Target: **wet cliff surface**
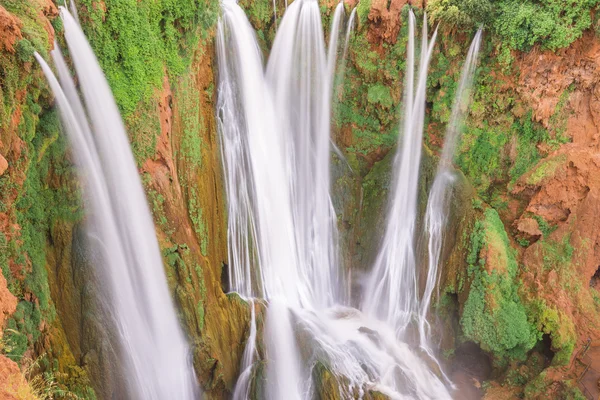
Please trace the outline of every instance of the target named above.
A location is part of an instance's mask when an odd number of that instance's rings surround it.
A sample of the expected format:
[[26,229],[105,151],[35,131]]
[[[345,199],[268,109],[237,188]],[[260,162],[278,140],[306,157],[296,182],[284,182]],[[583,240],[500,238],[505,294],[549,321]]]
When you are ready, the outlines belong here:
[[[382,229],[398,127],[406,42],[406,7],[429,11],[430,25],[441,27],[428,80],[426,134],[419,200],[423,214],[464,56],[476,27],[484,23],[486,30],[472,103],[456,159],[457,177],[438,293],[432,313],[445,364],[461,391],[475,398],[532,398],[597,396],[600,294],[600,187],[598,149],[600,112],[600,48],[593,0],[568,7],[557,2],[537,3],[433,1],[423,2],[364,0],[357,7],[357,29],[351,37],[344,84],[335,88],[334,136],[346,160],[333,159],[334,202],[339,218],[345,268],[352,270],[354,294],[360,296],[361,276],[369,270]],[[249,326],[249,306],[235,295],[226,295],[222,283],[227,261],[225,197],[222,182],[218,135],[214,116],[215,84],[214,34],[219,11],[216,0],[161,1],[82,0],[77,3],[81,22],[108,78],[125,121],[154,218],[169,284],[193,351],[195,369],[208,398],[228,398],[235,383]],[[25,378],[88,398],[110,398],[119,391],[118,356],[106,346],[103,316],[95,312],[94,295],[97,284],[91,272],[94,255],[86,252],[82,237],[85,220],[79,186],[48,87],[32,56],[34,49],[46,57],[62,30],[56,4],[49,0],[0,0],[0,268],[0,323],[5,328],[0,347],[0,386],[8,398],[27,398]],[[266,57],[276,29],[272,1],[240,0],[256,30]],[[316,367],[323,399],[337,397],[326,369]],[[326,32],[336,2],[322,2],[321,7]],[[277,1],[278,20],[285,7],[284,1]],[[347,2],[347,15],[355,4]]]

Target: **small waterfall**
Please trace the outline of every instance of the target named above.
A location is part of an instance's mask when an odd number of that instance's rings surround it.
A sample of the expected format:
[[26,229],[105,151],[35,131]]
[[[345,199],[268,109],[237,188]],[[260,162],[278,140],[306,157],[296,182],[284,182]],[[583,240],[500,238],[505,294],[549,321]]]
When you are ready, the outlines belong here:
[[69,4],[69,10],[77,23],[80,24],[80,22],[78,13],[76,5],[75,0],[68,0]]
[[435,178],[431,188],[426,209],[425,222],[426,231],[429,237],[428,246],[428,270],[425,290],[421,302],[419,321],[419,331],[421,347],[429,348],[428,342],[429,338],[429,325],[427,321],[427,316],[433,291],[437,284],[443,240],[450,206],[451,192],[453,181],[452,164],[456,146],[461,134],[461,125],[470,103],[471,89],[477,63],[483,29],[479,28],[469,48],[453,103],[452,112],[446,130],[445,141]]
[[[342,60],[345,63],[349,46],[350,36],[355,27],[356,13],[357,8],[355,6],[350,15],[350,17],[347,26],[345,37]],[[342,74],[343,72],[343,68],[341,72]]]
[[338,40],[344,14],[344,4],[341,0],[336,7],[334,13],[331,26],[329,43],[328,48],[327,62],[328,64],[328,73],[330,81],[333,88],[333,84],[335,77],[335,71],[337,58],[338,48]]
[[78,24],[65,8],[61,7],[66,38],[79,80],[86,107],[81,103],[74,83],[58,47],[52,52],[61,81],[60,85],[49,67],[40,56],[36,55],[55,95],[65,129],[73,146],[75,159],[85,182],[86,200],[89,210],[88,226],[98,238],[98,252],[102,253],[103,264],[97,266],[99,276],[107,283],[107,299],[99,299],[113,318],[129,391],[129,399],[194,399],[200,395],[191,360],[191,354],[176,317],[175,310],[168,288],[152,219],[122,121],[108,85],[92,50]]
[[417,209],[417,193],[424,121],[426,82],[428,66],[437,32],[435,31],[428,45],[426,15],[424,18],[421,45],[421,53],[416,91],[414,92],[415,17],[411,10],[409,14],[409,29],[406,64],[403,118],[399,144],[394,164],[395,172],[390,209],[387,219],[387,224],[382,244],[364,294],[363,310],[366,314],[379,318],[394,327],[399,337],[402,338],[405,330],[418,313],[418,296],[416,266],[414,250],[414,240]]

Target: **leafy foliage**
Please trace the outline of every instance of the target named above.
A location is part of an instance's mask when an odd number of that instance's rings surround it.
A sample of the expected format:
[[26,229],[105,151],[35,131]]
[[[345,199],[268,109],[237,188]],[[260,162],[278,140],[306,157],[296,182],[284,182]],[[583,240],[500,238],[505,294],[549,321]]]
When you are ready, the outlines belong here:
[[537,329],[528,319],[526,310],[519,297],[516,280],[517,264],[514,251],[511,247],[504,227],[495,209],[488,208],[484,213],[484,220],[477,221],[471,235],[469,252],[467,256],[468,272],[471,283],[468,296],[461,319],[461,325],[465,336],[479,344],[483,350],[491,352],[495,357],[497,362],[502,362],[512,358],[524,359],[527,353],[536,343],[539,335]]
[[598,0],[570,0],[566,2],[561,0],[502,0],[493,2],[489,0],[433,0],[428,3],[427,8],[432,22],[438,21],[447,26],[460,29],[471,29],[480,25],[485,25],[487,29],[494,33],[508,48],[518,50],[527,50],[537,44],[546,49],[554,50],[565,47],[581,36],[583,31],[591,26],[592,22],[590,11],[598,4]]
[[199,39],[207,39],[217,19],[216,2],[201,0],[164,0],[148,1],[126,0],[106,0],[101,3],[97,0],[82,0],[80,6],[82,10],[81,17],[86,19],[86,32],[92,44],[110,84],[118,104],[125,117],[133,113],[140,101],[148,99],[156,88],[161,86],[165,66],[171,76],[179,76],[190,66],[191,58]]

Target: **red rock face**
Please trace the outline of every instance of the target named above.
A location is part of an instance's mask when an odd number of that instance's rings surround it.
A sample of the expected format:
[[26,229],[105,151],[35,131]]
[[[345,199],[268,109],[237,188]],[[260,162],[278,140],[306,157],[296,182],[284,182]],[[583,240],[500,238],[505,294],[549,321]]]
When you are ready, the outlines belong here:
[[371,4],[371,9],[368,16],[369,24],[369,30],[367,36],[370,43],[378,46],[382,46],[384,42],[394,44],[401,26],[400,20],[402,7],[411,1],[403,0],[393,0],[390,2],[387,0],[373,0]]
[[14,53],[14,46],[16,42],[22,38],[21,29],[22,23],[15,17],[9,13],[5,8],[0,5],[0,52],[5,50],[9,52]]
[[6,171],[8,167],[8,163],[6,159],[0,154],[0,176],[2,176]]
[[[0,355],[0,398],[10,400],[17,399],[16,394],[24,390],[31,394],[27,389],[27,384],[17,364],[4,356]],[[7,289],[7,282],[4,276],[0,272],[0,336],[3,331],[5,321],[15,312],[17,304],[17,298]],[[34,398],[32,397],[18,397],[21,398]]]
[[[551,119],[562,96],[567,96],[565,107],[567,118],[565,135],[572,139],[572,143],[564,144],[545,159],[561,160],[555,166],[546,168],[545,174],[540,175],[539,182],[531,178],[535,171],[524,175],[515,187],[514,194],[528,189],[532,193],[525,211],[541,216],[551,224],[559,224],[557,234],[571,232],[575,241],[582,241],[582,251],[576,253],[574,263],[580,264],[583,279],[589,280],[600,264],[600,208],[600,141],[600,59],[600,42],[592,32],[588,32],[568,48],[557,53],[534,51],[523,56],[518,62],[521,75],[517,89],[522,99],[533,111],[533,117],[552,132],[554,128]],[[565,94],[570,86],[572,91]]]

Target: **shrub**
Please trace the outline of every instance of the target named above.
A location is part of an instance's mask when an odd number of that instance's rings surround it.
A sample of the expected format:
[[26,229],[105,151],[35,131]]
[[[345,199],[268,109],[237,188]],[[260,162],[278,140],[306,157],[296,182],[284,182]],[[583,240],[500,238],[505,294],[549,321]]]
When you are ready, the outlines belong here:
[[[471,283],[467,300],[464,307],[460,322],[465,336],[480,345],[483,350],[492,353],[499,364],[511,359],[525,359],[527,353],[540,338],[536,328],[529,320],[525,308],[518,295],[518,286],[516,282],[517,268],[516,258],[503,225],[495,209],[488,208],[485,212],[483,220],[477,221],[471,234],[469,250],[467,256],[468,272]],[[487,260],[484,255],[488,252],[495,255],[494,260]],[[495,264],[485,265],[491,261]]]
[[16,46],[16,51],[19,58],[22,62],[30,62],[33,60],[33,56],[35,52],[35,49],[29,40],[25,39],[20,39]]

